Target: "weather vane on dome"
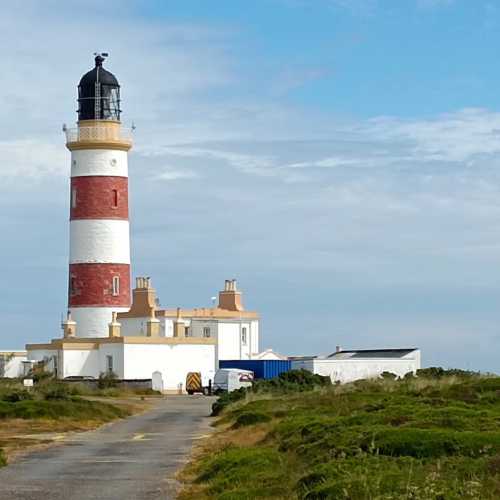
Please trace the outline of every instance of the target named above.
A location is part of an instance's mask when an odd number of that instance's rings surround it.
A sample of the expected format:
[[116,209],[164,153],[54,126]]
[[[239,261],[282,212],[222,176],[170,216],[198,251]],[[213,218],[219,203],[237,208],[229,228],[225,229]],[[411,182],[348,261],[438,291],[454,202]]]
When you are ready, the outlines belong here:
[[94,52],[96,66],[102,66],[103,63],[106,57],[107,58],[109,55],[109,53],[105,52]]

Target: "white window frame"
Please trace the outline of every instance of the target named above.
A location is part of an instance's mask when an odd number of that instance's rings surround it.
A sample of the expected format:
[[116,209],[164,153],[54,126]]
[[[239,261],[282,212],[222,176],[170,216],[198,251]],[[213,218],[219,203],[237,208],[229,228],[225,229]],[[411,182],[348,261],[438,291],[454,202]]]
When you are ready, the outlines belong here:
[[241,332],[241,339],[242,345],[247,345],[248,338],[247,333],[247,327],[242,327]]
[[77,206],[77,189],[73,187],[71,191],[71,208],[75,209]]
[[113,276],[112,283],[112,295],[115,296],[119,296],[120,290],[120,277],[118,276]]
[[209,326],[204,326],[203,329],[203,337],[206,338],[210,338],[211,336],[211,330]]

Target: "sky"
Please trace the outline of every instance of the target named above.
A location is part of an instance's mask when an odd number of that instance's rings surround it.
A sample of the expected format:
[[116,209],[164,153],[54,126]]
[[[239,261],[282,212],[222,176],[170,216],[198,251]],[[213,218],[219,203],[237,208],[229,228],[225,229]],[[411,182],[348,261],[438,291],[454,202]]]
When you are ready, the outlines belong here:
[[61,336],[60,321],[67,302],[69,187],[70,160],[61,127],[76,123],[76,93],[79,77],[92,68],[94,51],[111,53],[104,66],[116,75],[122,87],[123,124],[136,126],[130,165],[132,275],[151,277],[163,307],[207,307],[226,279],[237,278],[247,308],[261,313],[261,346],[286,354],[324,354],[342,348],[421,347],[423,364],[499,372],[500,332],[500,66],[497,55],[500,38],[500,4],[492,0],[234,0],[93,1],[27,1],[3,3],[0,17],[2,52],[0,143],[0,351]]

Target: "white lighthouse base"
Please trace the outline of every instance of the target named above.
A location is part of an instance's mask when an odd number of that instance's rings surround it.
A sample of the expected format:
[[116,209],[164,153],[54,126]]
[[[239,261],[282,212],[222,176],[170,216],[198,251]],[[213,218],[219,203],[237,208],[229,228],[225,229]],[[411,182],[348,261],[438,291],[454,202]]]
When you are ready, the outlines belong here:
[[70,309],[72,319],[76,322],[76,338],[99,338],[108,337],[108,326],[112,319],[112,312],[127,312],[130,308],[110,307],[74,307]]

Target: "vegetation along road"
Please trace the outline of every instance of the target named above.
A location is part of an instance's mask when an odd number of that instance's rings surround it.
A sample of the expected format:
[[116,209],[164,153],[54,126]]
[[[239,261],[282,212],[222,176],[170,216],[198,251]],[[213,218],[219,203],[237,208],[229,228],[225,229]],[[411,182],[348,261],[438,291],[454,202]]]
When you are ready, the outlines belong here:
[[173,475],[189,453],[194,439],[207,432],[210,426],[207,417],[214,398],[199,396],[170,396],[155,400],[151,410],[105,426],[95,431],[74,434],[66,439],[62,444],[32,453],[0,469],[0,499],[47,500],[80,500],[97,499],[101,500],[128,499],[140,500],[175,498],[176,482]]
[[222,500],[267,499],[340,500],[498,500],[500,496],[500,378],[455,370],[434,369],[420,370],[417,377],[410,376],[398,381],[389,373],[379,380],[367,380],[335,387],[328,379],[305,372],[287,372],[276,379],[256,382],[252,389],[240,390],[220,398],[214,408],[218,430],[201,443],[194,460],[180,475],[185,483],[180,500]]

